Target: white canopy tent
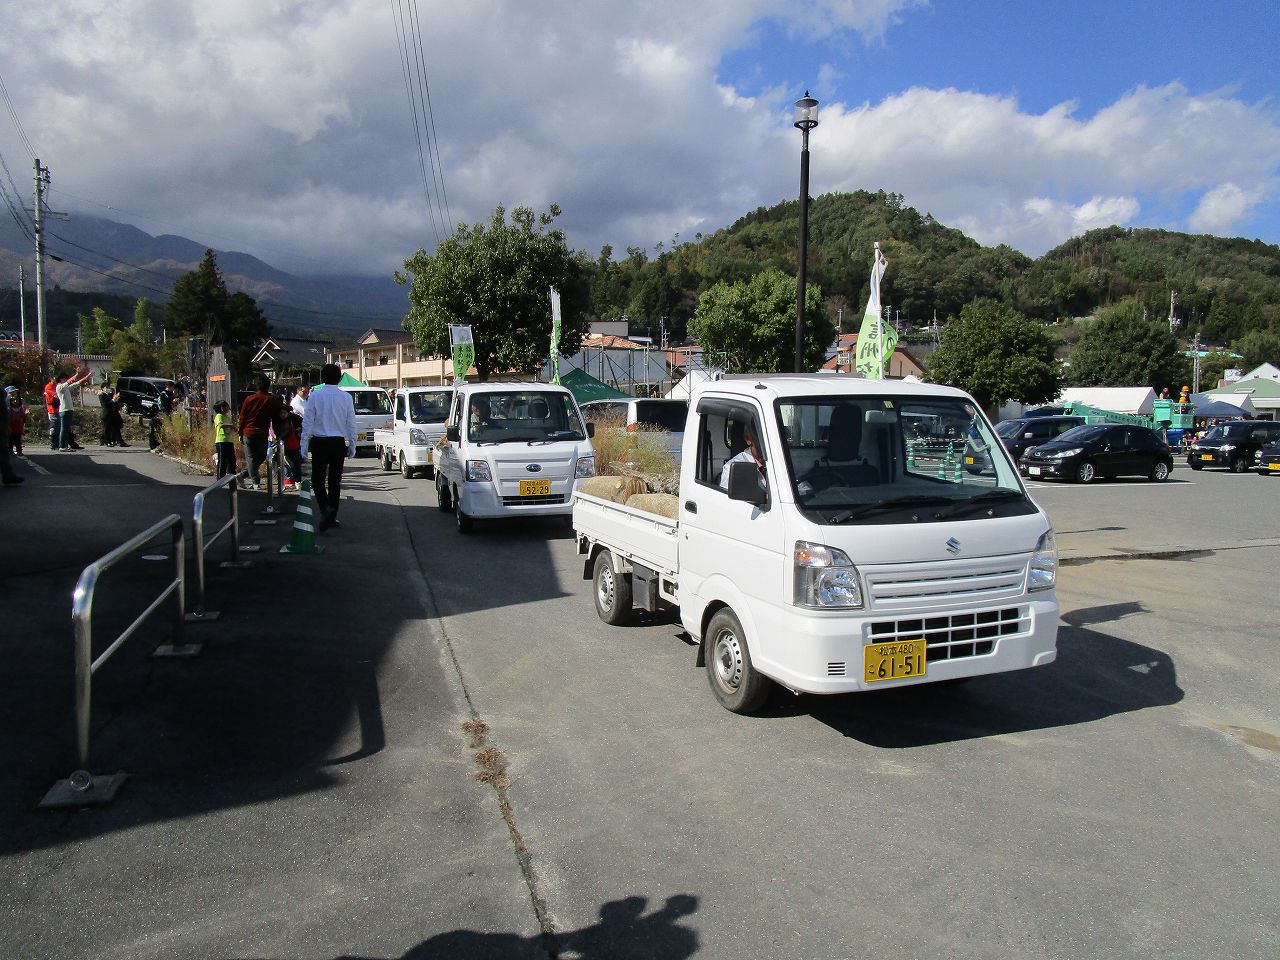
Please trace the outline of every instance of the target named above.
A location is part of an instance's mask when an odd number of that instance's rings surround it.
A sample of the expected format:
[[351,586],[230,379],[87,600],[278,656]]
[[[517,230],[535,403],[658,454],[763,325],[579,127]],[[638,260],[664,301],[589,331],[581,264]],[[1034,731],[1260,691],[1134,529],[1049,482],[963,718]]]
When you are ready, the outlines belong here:
[[1119,413],[1143,416],[1153,415],[1156,392],[1151,387],[1074,387],[1065,389],[1055,404],[1080,403],[1099,409]]
[[1239,407],[1242,415],[1246,415],[1251,417],[1256,415],[1256,409],[1248,394],[1216,393],[1203,392],[1190,395],[1190,401],[1195,406],[1197,415],[1201,409],[1215,402],[1224,402]]

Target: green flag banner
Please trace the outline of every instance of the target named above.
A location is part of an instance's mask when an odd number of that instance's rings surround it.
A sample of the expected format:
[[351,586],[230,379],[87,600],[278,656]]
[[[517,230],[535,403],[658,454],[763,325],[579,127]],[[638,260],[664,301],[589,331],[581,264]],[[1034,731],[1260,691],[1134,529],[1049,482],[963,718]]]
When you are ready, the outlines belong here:
[[560,379],[558,362],[560,354],[561,322],[561,309],[560,292],[554,287],[550,287],[550,296],[552,315],[552,330],[550,348],[552,374],[551,383],[560,384]]
[[887,264],[877,241],[875,245],[875,257],[871,271],[869,296],[857,342],[856,368],[859,374],[868,379],[882,379],[885,359],[891,356],[898,341],[898,333],[881,318],[880,286]]
[[452,359],[455,385],[465,382],[467,374],[474,362],[475,355],[474,344],[471,327],[467,325],[449,325],[452,350]]

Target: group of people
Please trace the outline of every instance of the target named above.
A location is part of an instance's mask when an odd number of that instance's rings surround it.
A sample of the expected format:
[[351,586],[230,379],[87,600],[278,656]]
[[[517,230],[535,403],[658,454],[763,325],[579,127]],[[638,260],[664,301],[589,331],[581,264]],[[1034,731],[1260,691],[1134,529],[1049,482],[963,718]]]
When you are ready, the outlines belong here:
[[341,526],[337,518],[345,458],[356,456],[356,425],[354,404],[351,395],[335,387],[341,378],[340,368],[328,363],[321,369],[321,385],[312,391],[303,388],[287,401],[271,393],[268,378],[259,375],[255,391],[244,400],[237,417],[232,416],[229,402],[221,401],[214,406],[215,445],[218,478],[235,472],[234,434],[240,436],[248,472],[248,488],[256,490],[260,487],[262,465],[267,462],[272,443],[279,445],[284,456],[286,476],[285,489],[296,489],[302,482],[303,461],[309,456],[320,531]]
[[99,394],[102,422],[100,440],[100,446],[127,447],[132,446],[123,439],[122,430],[124,423],[123,400],[119,391],[112,388],[109,383],[104,383]]
[[51,450],[64,452],[77,451],[83,449],[74,436],[73,429],[74,390],[90,379],[91,371],[85,367],[61,376],[51,377],[44,387],[44,400],[50,423],[49,433]]

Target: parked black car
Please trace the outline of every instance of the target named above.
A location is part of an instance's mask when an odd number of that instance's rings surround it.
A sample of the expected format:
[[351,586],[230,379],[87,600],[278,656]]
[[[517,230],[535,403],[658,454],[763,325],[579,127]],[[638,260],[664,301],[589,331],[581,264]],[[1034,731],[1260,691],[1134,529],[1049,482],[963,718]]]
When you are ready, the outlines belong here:
[[[1053,439],[1065,432],[1086,423],[1084,417],[1068,415],[1038,415],[1002,421],[995,425],[995,432],[1016,464],[1025,450]],[[984,450],[967,449],[965,459],[966,470],[972,474],[987,472],[991,467],[990,455]]]
[[1195,471],[1207,467],[1225,467],[1234,472],[1245,472],[1253,466],[1257,452],[1267,444],[1280,439],[1280,423],[1265,421],[1236,420],[1217,424],[1190,447],[1187,458],[1188,465]]
[[1095,478],[1128,475],[1148,476],[1153,481],[1165,481],[1172,468],[1172,453],[1167,443],[1152,429],[1139,426],[1101,423],[1075,427],[1050,441],[1025,451],[1019,461],[1019,468],[1024,477],[1072,479],[1082,483],[1091,483]]
[[175,381],[159,377],[143,376],[120,376],[115,384],[116,388],[121,394],[121,401],[128,413],[135,414],[152,411],[158,408],[160,403],[159,396],[166,385],[172,385],[175,389],[175,396],[181,396],[181,386]]
[[1260,475],[1280,476],[1280,440],[1261,448],[1255,456],[1255,468]]

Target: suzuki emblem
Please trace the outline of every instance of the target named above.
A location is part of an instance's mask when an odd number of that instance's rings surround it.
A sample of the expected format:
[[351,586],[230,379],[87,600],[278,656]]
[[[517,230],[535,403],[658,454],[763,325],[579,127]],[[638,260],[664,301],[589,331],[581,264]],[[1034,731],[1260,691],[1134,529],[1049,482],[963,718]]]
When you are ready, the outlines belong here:
[[952,537],[945,544],[947,551],[953,555],[959,554],[961,548],[961,543],[956,538]]
[[531,473],[535,473],[540,472],[542,468],[540,464],[529,464],[526,466],[526,470]]

